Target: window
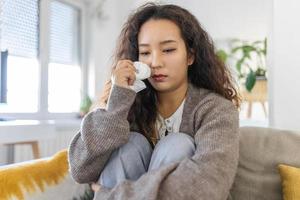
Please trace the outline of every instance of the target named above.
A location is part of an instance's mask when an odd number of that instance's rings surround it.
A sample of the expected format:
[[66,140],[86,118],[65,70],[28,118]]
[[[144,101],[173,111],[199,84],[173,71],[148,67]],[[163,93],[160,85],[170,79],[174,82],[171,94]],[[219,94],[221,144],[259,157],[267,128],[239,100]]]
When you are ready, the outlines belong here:
[[53,0],[0,0],[0,48],[2,52],[8,52],[6,69],[7,69],[6,77],[1,76],[1,82],[6,83],[6,89],[0,89],[1,98],[6,96],[6,101],[0,101],[0,113],[4,113],[18,117],[18,114],[40,117],[55,116],[65,113],[71,113],[78,112],[82,93],[81,86],[82,86],[81,41],[82,10],[85,8],[84,4],[71,1],[67,0],[63,1]]
[[38,52],[38,39],[39,17],[38,0],[3,0],[1,6],[1,25],[0,40],[1,51],[7,51],[8,53],[6,66],[7,72],[3,78],[6,79],[7,88],[2,91],[3,95],[7,97],[6,104],[1,105],[0,111],[5,112],[37,112],[38,106],[38,62],[37,58]]
[[51,1],[50,24],[50,45],[49,68],[49,80],[48,84],[49,88],[48,108],[49,112],[77,112],[80,105],[81,93],[80,95],[81,83],[81,73],[79,65],[80,60],[79,51],[80,16],[79,10],[69,5],[55,1]]

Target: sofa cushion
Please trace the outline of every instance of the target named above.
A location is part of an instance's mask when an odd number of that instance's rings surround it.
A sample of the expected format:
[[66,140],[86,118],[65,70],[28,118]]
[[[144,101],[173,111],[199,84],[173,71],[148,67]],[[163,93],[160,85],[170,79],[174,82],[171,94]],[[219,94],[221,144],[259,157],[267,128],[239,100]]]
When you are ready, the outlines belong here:
[[67,151],[65,150],[59,152],[52,157],[48,158],[34,160],[0,167],[0,199],[3,200],[40,200],[61,200],[77,198],[88,189],[88,185],[81,184],[83,185],[76,184],[70,176],[68,169]]
[[281,164],[278,166],[281,178],[282,183],[283,195],[285,200],[299,200],[300,198],[300,168],[295,167],[282,164]]
[[230,193],[231,199],[236,200],[277,200],[282,199],[281,181],[277,166],[283,163],[289,165],[296,166],[300,166],[300,133],[269,128],[247,127],[242,127],[240,130],[240,155],[237,173],[232,187]]

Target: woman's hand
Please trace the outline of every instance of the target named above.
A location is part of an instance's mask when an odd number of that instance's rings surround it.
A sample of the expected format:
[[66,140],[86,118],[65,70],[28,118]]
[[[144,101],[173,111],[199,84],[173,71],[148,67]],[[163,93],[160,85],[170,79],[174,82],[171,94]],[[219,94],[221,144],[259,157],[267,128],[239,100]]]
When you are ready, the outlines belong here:
[[101,187],[101,185],[96,183],[92,183],[91,186],[92,190],[95,192],[97,192]]
[[112,79],[114,83],[115,84],[122,87],[129,88],[129,86],[133,85],[134,82],[136,78],[135,76],[135,72],[136,70],[131,60],[119,60],[117,64],[115,69],[112,74]]

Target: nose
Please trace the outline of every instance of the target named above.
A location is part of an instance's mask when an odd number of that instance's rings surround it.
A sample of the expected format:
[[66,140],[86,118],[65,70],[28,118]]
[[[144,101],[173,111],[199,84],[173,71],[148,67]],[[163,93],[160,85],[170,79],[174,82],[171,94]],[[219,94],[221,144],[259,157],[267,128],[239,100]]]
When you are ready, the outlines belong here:
[[159,68],[163,66],[162,58],[160,54],[161,53],[155,52],[152,53],[151,62],[151,68],[156,69],[154,68]]

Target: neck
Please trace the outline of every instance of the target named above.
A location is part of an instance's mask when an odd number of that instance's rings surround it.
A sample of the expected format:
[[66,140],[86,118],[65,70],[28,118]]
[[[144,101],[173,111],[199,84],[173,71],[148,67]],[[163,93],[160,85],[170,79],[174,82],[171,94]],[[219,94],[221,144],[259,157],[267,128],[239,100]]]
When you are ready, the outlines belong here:
[[161,92],[157,94],[158,102],[158,111],[163,118],[167,118],[171,116],[178,108],[180,106],[186,95],[188,85],[187,81],[186,83],[181,85],[180,87],[175,90],[166,92]]

